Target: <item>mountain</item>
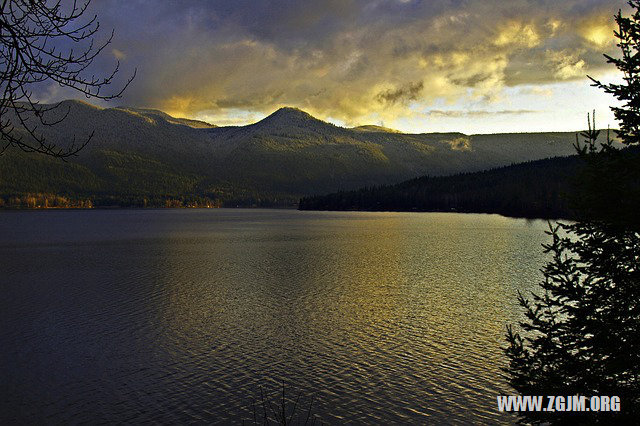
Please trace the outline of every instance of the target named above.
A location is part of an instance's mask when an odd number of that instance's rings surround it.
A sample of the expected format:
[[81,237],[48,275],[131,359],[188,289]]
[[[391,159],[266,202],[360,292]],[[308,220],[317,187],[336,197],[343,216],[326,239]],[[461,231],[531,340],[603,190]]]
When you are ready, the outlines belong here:
[[66,162],[10,149],[0,159],[0,196],[40,192],[97,198],[128,200],[196,195],[222,201],[229,205],[292,205],[302,196],[398,182],[426,174],[437,176],[484,170],[520,162],[573,154],[574,133],[538,133],[475,135],[448,133],[403,134],[369,126],[353,129],[343,128],[317,119],[297,108],[282,108],[260,121],[251,125],[219,127],[199,121],[176,118],[157,110],[121,107],[115,108],[99,108],[80,101],[63,101],[59,108],[44,115],[51,122],[66,115],[58,125],[41,127],[48,141],[62,147],[83,141],[93,133],[91,141],[79,154]]
[[382,126],[374,125],[363,125],[361,126],[353,127],[352,130],[363,132],[373,132],[394,133],[401,133],[400,131],[393,129],[387,128]]
[[148,117],[150,119],[161,119],[173,124],[180,124],[195,128],[213,128],[218,126],[202,121],[183,118],[177,118],[173,117],[166,113],[159,110],[139,108],[121,107],[119,109],[136,114]]

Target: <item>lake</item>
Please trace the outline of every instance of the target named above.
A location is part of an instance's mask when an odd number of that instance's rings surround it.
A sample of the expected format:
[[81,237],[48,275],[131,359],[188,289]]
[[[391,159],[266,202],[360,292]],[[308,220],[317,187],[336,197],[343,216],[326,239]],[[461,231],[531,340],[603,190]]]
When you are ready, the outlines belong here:
[[510,423],[516,418],[496,412],[496,396],[509,391],[502,376],[505,325],[522,319],[515,293],[536,289],[545,259],[541,244],[548,241],[546,222],[487,215],[443,213],[319,212],[227,209],[199,210],[163,209],[145,210],[0,211],[0,387],[0,423],[232,423],[253,422],[252,400],[262,416],[261,392],[276,406],[283,382],[289,409],[299,394],[301,399],[296,412],[304,422],[312,396],[311,415],[327,423]]

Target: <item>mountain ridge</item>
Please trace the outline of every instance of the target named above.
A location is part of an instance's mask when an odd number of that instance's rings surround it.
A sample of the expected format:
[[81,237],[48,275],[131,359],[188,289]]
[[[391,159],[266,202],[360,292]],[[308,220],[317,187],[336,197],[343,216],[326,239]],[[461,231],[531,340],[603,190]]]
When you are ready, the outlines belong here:
[[93,139],[78,155],[64,163],[11,150],[0,158],[0,195],[46,192],[82,195],[110,194],[117,197],[181,196],[185,194],[197,194],[237,205],[293,204],[302,196],[354,189],[364,186],[391,184],[424,175],[440,176],[464,172],[473,172],[520,162],[574,154],[575,133],[535,133],[480,135],[467,135],[460,133],[434,133],[412,134],[351,129],[324,122],[297,108],[282,107],[258,122],[244,126],[219,126],[183,121],[160,111],[130,107],[101,108],[79,101],[64,101],[60,110],[47,113],[52,119],[68,110],[68,117],[59,125],[43,128],[43,136],[62,148],[75,138],[81,140],[93,132]]

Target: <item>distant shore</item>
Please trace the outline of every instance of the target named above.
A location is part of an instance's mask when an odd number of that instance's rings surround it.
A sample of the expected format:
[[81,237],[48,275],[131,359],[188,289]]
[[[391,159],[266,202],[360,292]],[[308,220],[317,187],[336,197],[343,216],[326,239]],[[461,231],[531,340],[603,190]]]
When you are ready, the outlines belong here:
[[426,210],[369,210],[347,209],[338,210],[314,209],[301,209],[297,206],[248,206],[244,205],[230,206],[204,206],[182,205],[160,206],[113,205],[83,206],[78,205],[60,206],[37,206],[33,207],[27,206],[8,206],[4,205],[0,207],[0,211],[50,211],[73,210],[118,210],[187,209],[268,209],[287,210],[310,211],[338,212],[389,213],[445,213],[468,214],[495,214],[511,218],[533,220],[574,220],[566,215],[555,216],[551,215],[521,214],[518,215],[500,211],[488,211]]

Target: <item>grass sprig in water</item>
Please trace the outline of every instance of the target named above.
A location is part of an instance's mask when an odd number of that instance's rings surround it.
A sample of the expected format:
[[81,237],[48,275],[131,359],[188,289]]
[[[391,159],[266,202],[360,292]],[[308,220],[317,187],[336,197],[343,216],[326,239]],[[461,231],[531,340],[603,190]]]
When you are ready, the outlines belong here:
[[302,392],[300,392],[293,403],[293,407],[288,414],[285,386],[283,381],[282,390],[278,398],[278,402],[274,404],[271,400],[265,398],[264,391],[260,385],[260,404],[262,409],[261,418],[259,421],[255,400],[252,401],[253,417],[253,425],[272,425],[272,424],[285,426],[288,425],[314,425],[318,419],[315,415],[312,415],[312,410],[314,399],[314,395],[311,396],[309,404],[306,413],[297,413]]

